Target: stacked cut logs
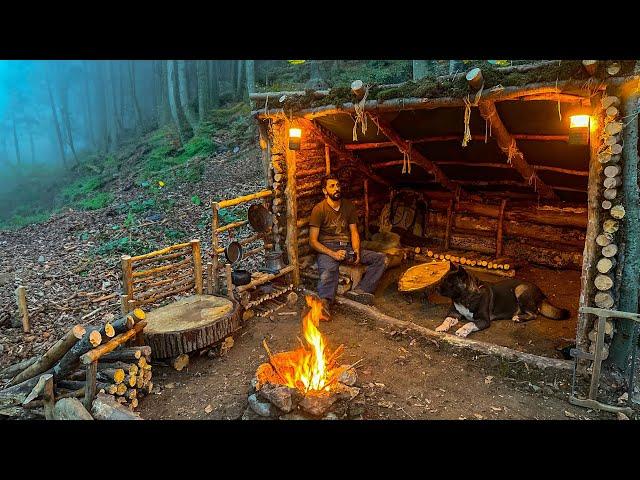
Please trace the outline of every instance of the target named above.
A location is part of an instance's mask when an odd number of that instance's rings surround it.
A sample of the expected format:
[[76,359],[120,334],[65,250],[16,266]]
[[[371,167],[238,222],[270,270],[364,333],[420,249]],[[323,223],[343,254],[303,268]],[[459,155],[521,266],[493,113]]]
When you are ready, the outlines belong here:
[[414,258],[421,261],[423,260],[428,261],[432,259],[441,260],[447,260],[456,265],[461,265],[470,270],[479,271],[485,271],[497,275],[511,277],[515,276],[514,264],[512,260],[505,258],[494,258],[481,256],[476,253],[472,252],[461,253],[448,251],[440,252],[436,252],[431,249],[416,247]]
[[[271,159],[270,166],[272,173],[274,197],[271,204],[271,208],[273,215],[273,232],[280,246],[280,249],[284,251],[285,247],[284,241],[286,233],[286,205],[284,192],[286,187],[287,180],[285,150],[286,146],[278,143],[274,143],[271,148]],[[274,134],[273,139],[279,139],[284,138],[284,134],[278,135]]]
[[[603,211],[601,217],[602,221],[600,234],[594,239],[601,252],[596,264],[597,272],[594,279],[596,290],[594,302],[597,307],[608,309],[613,308],[616,303],[615,293],[616,279],[620,270],[616,233],[620,227],[620,221],[625,217],[625,210],[620,197],[621,192],[618,188],[622,183],[621,179],[622,168],[620,164],[622,149],[621,133],[623,128],[623,123],[619,116],[620,99],[615,96],[604,96],[601,101],[601,107],[605,114],[602,141],[598,150],[598,161],[603,164],[602,174],[603,198],[601,205]],[[604,359],[608,357],[608,346],[615,331],[613,322],[608,319],[605,331]],[[588,333],[588,337],[591,342],[590,351],[594,351],[598,325],[594,323],[594,328]]]
[[[152,390],[151,373],[151,349],[147,346],[126,346],[137,342],[146,323],[144,310],[136,309],[131,313],[100,327],[85,328],[77,324],[62,338],[43,354],[10,366],[0,372],[0,379],[8,380],[6,387],[0,391],[0,416],[23,418],[43,417],[47,419],[92,418],[90,413],[97,393],[101,392],[113,396],[115,404],[122,404],[132,410],[138,405],[138,398]],[[126,416],[122,408],[103,407],[100,399],[100,413],[107,410],[117,416]]]

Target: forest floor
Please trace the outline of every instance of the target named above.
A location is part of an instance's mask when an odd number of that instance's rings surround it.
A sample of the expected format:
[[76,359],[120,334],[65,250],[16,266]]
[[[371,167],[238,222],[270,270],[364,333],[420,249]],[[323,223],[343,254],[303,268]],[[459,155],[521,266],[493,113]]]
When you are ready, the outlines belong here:
[[[90,211],[69,208],[43,223],[11,231],[0,231],[0,368],[46,351],[75,324],[101,325],[119,315],[121,283],[120,255],[200,237],[203,251],[210,250],[210,200],[249,194],[265,187],[261,152],[254,138],[240,143],[223,134],[213,139],[222,147],[212,154],[188,160],[202,165],[201,175],[188,181],[167,170],[165,187],[152,189],[137,181],[141,164],[151,147],[140,140],[118,154],[119,172],[107,185],[114,198],[108,207]],[[474,354],[381,327],[341,307],[335,310],[333,321],[321,324],[330,346],[345,345],[344,361],[364,359],[358,370],[358,385],[365,399],[364,419],[616,419],[615,415],[582,409],[567,403],[570,384],[564,379],[517,375],[495,358]],[[139,410],[145,419],[239,419],[246,408],[250,381],[258,365],[267,358],[261,342],[265,337],[274,352],[296,347],[300,323],[299,315],[281,315],[286,309],[269,317],[251,318],[235,336],[234,346],[223,356],[194,355],[187,368],[179,372],[159,364],[154,366],[154,391],[140,401]],[[16,319],[14,291],[19,284],[26,287],[32,330],[25,334]],[[303,298],[292,311],[300,312]]]

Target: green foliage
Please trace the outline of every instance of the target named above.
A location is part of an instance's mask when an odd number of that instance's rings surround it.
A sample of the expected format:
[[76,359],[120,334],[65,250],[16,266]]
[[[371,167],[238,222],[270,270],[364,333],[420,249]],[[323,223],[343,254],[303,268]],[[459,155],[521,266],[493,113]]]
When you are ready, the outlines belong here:
[[130,213],[140,213],[149,210],[155,206],[156,202],[154,198],[150,198],[141,201],[137,200],[130,201],[124,204],[117,205],[117,208],[120,212],[127,211]]
[[134,226],[135,224],[135,215],[131,212],[133,211],[129,211],[125,220],[122,225],[126,228],[130,228]]
[[236,222],[242,220],[246,220],[246,213],[242,209],[234,208],[233,207],[229,209],[225,208],[219,210],[218,214],[219,218],[219,224],[222,225],[229,223]]
[[6,220],[0,220],[0,230],[15,230],[31,224],[37,224],[45,222],[51,217],[52,213],[50,212],[42,212],[25,215],[19,214],[15,214],[10,218]]
[[85,177],[63,188],[61,194],[62,198],[66,201],[70,202],[74,202],[92,193],[102,187],[103,183],[100,178],[95,176],[93,177]]
[[193,195],[191,198],[191,202],[195,205],[201,205],[202,203],[198,195]]
[[127,237],[117,238],[100,245],[95,251],[96,254],[101,255],[105,255],[117,253],[134,256],[143,254],[153,250],[155,247],[146,241],[134,239]]
[[165,236],[170,240],[175,241],[180,241],[184,239],[188,236],[188,233],[182,230],[178,229],[174,229],[166,228],[164,231]]
[[95,210],[104,208],[112,203],[114,197],[113,193],[109,192],[100,192],[92,196],[84,199],[78,202],[79,207],[84,210]]

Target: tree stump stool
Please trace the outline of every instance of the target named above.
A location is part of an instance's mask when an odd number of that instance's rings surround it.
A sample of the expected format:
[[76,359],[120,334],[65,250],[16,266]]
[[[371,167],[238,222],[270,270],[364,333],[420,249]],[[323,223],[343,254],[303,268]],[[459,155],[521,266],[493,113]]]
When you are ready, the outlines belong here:
[[153,357],[160,359],[173,357],[208,347],[224,339],[240,328],[242,320],[242,312],[239,303],[226,297],[211,295],[193,295],[147,313],[146,318],[147,324],[143,331],[144,344],[151,346]]

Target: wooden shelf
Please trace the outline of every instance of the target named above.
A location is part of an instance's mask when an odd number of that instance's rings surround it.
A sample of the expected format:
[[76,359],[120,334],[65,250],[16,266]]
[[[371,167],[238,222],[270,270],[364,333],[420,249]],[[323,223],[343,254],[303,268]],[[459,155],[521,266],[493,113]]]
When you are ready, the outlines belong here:
[[253,281],[249,284],[237,287],[237,292],[241,293],[249,289],[257,287],[277,278],[289,273],[293,272],[294,268],[292,264],[280,270],[277,274],[268,274],[258,279]]

